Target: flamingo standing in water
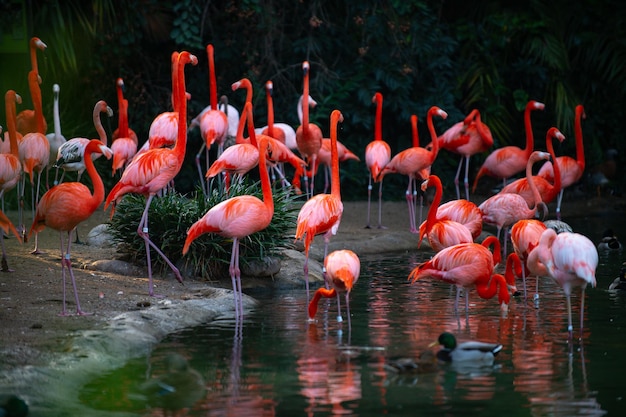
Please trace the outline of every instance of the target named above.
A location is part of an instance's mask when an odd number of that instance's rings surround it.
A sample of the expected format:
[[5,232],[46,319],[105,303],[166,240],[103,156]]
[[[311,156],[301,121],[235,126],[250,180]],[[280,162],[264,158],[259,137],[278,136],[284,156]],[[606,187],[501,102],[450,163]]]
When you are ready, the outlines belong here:
[[488,175],[502,180],[504,187],[507,179],[524,170],[527,161],[533,151],[534,145],[534,137],[531,122],[531,111],[545,109],[545,104],[532,100],[526,104],[524,119],[526,142],[524,149],[512,145],[499,148],[490,153],[483,163],[476,176],[471,192],[475,192],[479,180],[483,175]]
[[[248,195],[237,196],[223,201],[213,207],[200,219],[189,228],[182,252],[184,256],[188,251],[192,242],[200,236],[206,233],[216,233],[224,237],[233,239],[231,258],[229,271],[233,287],[235,302],[235,312],[237,320],[243,317],[243,297],[239,264],[239,245],[240,240],[254,233],[265,229],[270,225],[274,211],[273,196],[266,163],[266,155],[272,153],[270,137],[262,134],[258,139],[259,147],[259,167],[263,199]],[[249,134],[254,137],[254,129],[252,128]],[[248,114],[248,122],[250,123],[252,114]],[[249,113],[251,113],[251,107],[247,105]]]
[[335,110],[331,113],[330,126],[330,131],[332,159],[331,194],[318,194],[307,200],[300,210],[297,219],[297,224],[295,240],[304,239],[305,257],[304,272],[307,294],[307,305],[309,301],[309,291],[308,268],[309,252],[310,246],[315,236],[323,233],[325,242],[324,251],[324,259],[326,259],[329,241],[332,235],[336,234],[340,223],[343,212],[343,204],[341,200],[339,170],[339,164],[337,152],[337,126],[339,122],[343,122],[343,116],[339,110]]
[[435,175],[430,175],[427,180],[422,183],[422,191],[425,191],[427,187],[434,187],[436,191],[433,201],[429,210],[427,220],[420,225],[418,247],[419,248],[424,237],[426,235],[432,249],[437,253],[444,248],[461,243],[469,243],[473,242],[473,236],[469,229],[462,224],[456,221],[448,219],[438,219],[437,214],[438,208],[441,201],[443,192],[441,182],[439,177]]
[[[522,277],[524,288],[524,299],[526,300],[527,296],[526,283],[526,277],[529,273],[528,257],[531,251],[538,245],[541,235],[548,227],[542,222],[535,219],[521,219],[511,226],[511,239],[514,250],[522,263]],[[537,278],[536,285],[536,289],[534,297],[536,307],[539,299],[538,289],[539,281],[539,276],[545,276],[545,270],[533,271]]]
[[[69,182],[60,184],[50,189],[44,194],[39,202],[33,222],[30,229],[29,234],[41,232],[46,226],[60,232],[61,238],[61,265],[63,281],[63,308],[60,316],[67,316],[66,301],[66,267],[72,282],[76,305],[76,315],[92,314],[84,312],[81,308],[74,275],[72,269],[70,252],[71,242],[70,236],[72,231],[82,222],[88,219],[100,205],[104,199],[104,186],[102,180],[97,172],[90,154],[102,152],[102,142],[94,139],[90,141],[85,150],[86,170],[93,183],[94,190],[93,195],[88,187],[79,182]],[[67,244],[64,243],[64,234],[67,234]]]
[[[303,90],[302,111],[303,113],[301,125],[296,129],[296,139],[298,151],[307,164],[310,171],[314,168],[316,164],[318,154],[321,147],[323,135],[321,129],[315,124],[309,122],[309,86],[310,66],[308,61],[304,61],[302,65],[303,73]],[[311,184],[309,190],[308,183],[308,175],[305,171],[305,184],[306,192],[309,198],[313,196],[314,192],[314,177],[311,175]]]
[[340,297],[340,293],[345,293],[346,311],[348,319],[348,326],[351,330],[351,323],[349,301],[351,290],[358,280],[360,273],[360,259],[352,250],[339,250],[329,253],[324,262],[326,272],[328,279],[332,286],[332,289],[321,288],[317,289],[308,307],[309,320],[313,320],[316,314],[318,308],[318,304],[321,297],[329,298],[336,297],[338,310],[337,321],[342,323],[343,319],[341,314]]
[[369,171],[368,184],[368,203],[366,228],[370,228],[371,199],[372,181],[379,182],[378,199],[378,229],[383,228],[382,223],[382,190],[383,178],[378,179],[379,172],[388,164],[391,158],[391,150],[389,144],[382,139],[382,107],[383,97],[381,93],[377,91],[371,101],[376,103],[376,112],[374,128],[374,140],[369,143],[365,150],[365,158],[367,167]]
[[[20,111],[17,115],[16,124],[16,129],[21,135],[25,135],[28,133],[40,132],[45,134],[47,128],[47,124],[45,120],[43,120],[43,131],[41,131],[37,121],[36,108],[32,110],[30,109]],[[41,77],[39,76],[37,54],[37,50],[45,51],[47,45],[37,37],[30,38],[29,46],[31,65],[31,72],[33,72],[37,81],[37,85],[36,89],[39,90],[39,84],[41,84]],[[36,91],[34,85],[30,83],[30,72],[29,74],[29,87],[34,108],[36,106],[34,102],[38,99],[40,100],[41,93]]]
[[[561,217],[561,205],[564,189],[578,182],[581,178],[584,172],[585,166],[585,160],[582,127],[582,119],[586,118],[583,105],[577,105],[575,109],[575,130],[574,128],[576,147],[576,159],[566,156],[555,157],[555,161],[558,167],[560,173],[561,187],[558,197],[556,211],[556,216],[559,221]],[[546,179],[548,182],[555,183],[556,179],[553,166],[550,162],[546,162],[541,167],[537,175]]]
[[[438,107],[434,106],[429,109],[427,116],[427,123],[433,145],[431,150],[420,147],[411,147],[400,152],[393,157],[378,174],[378,179],[382,179],[386,175],[392,173],[398,173],[409,176],[409,187],[406,193],[407,202],[409,207],[410,225],[410,230],[413,234],[418,232],[413,211],[413,182],[419,176],[421,177],[426,174],[434,162],[439,152],[439,146],[436,133],[433,122],[433,116],[436,115],[444,119],[447,118],[447,113]],[[467,137],[461,140],[467,142]],[[421,215],[419,221],[421,223]]]
[[[454,182],[456,187],[457,199],[460,199],[459,178],[463,161],[465,161],[465,168],[464,183],[466,199],[469,200],[469,183],[468,178],[470,156],[487,151],[493,144],[493,138],[490,130],[488,126],[482,122],[479,110],[475,109],[462,121],[457,123],[450,128],[439,137],[439,147],[461,155],[459,165],[456,173]],[[456,139],[462,136],[467,136],[469,141],[465,144],[456,146],[452,144]]]
[[113,177],[117,170],[123,170],[137,152],[138,142],[138,138],[135,132],[129,127],[128,118],[128,102],[123,95],[124,82],[122,78],[118,78],[116,82],[116,86],[118,106],[118,126],[112,135],[112,142],[111,149],[113,153],[112,170]]
[[562,287],[565,294],[568,316],[568,330],[570,341],[573,332],[570,295],[573,287],[581,287],[580,328],[580,335],[582,339],[583,331],[584,305],[586,285],[596,286],[596,279],[595,275],[599,259],[597,250],[593,242],[585,236],[577,233],[565,232],[558,234],[552,229],[547,228],[541,235],[538,246],[529,254],[528,263],[533,265],[540,264],[545,268],[547,275],[551,277]]
[[439,206],[436,213],[436,218],[442,220],[446,219],[455,221],[465,226],[470,232],[474,240],[477,239],[480,235],[482,231],[482,226],[483,222],[480,210],[476,204],[470,201],[462,199],[451,200]]
[[125,194],[133,192],[141,194],[147,197],[146,205],[138,226],[137,233],[145,242],[149,284],[149,295],[154,297],[150,248],[154,249],[164,260],[174,273],[177,280],[182,283],[182,277],[178,269],[165,255],[157,245],[153,243],[149,236],[149,225],[148,214],[150,205],[155,195],[169,184],[181,169],[185,155],[187,136],[187,111],[184,66],[189,63],[197,65],[197,57],[186,51],[178,53],[178,64],[172,76],[177,79],[175,106],[178,110],[178,136],[174,148],[156,148],[150,149],[136,156],[126,168],[119,181],[110,192],[105,202],[105,211],[111,203],[118,203]]

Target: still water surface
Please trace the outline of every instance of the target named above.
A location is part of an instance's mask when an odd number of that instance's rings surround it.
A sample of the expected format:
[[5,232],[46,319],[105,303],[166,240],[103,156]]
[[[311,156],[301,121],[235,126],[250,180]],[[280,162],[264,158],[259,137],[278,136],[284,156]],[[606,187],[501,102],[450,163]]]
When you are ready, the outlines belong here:
[[[512,300],[507,314],[503,316],[495,299],[485,301],[470,291],[470,310],[466,318],[463,301],[458,316],[453,309],[455,291],[448,285],[431,279],[408,284],[407,277],[412,268],[433,253],[419,252],[362,257],[361,276],[351,296],[352,328],[336,321],[336,300],[322,300],[315,324],[306,320],[306,293],[302,290],[253,295],[263,302],[257,309],[247,314],[240,328],[229,316],[207,325],[173,334],[157,346],[150,357],[135,361],[86,385],[80,395],[84,403],[101,410],[132,412],[138,415],[163,415],[163,409],[146,407],[146,400],[135,395],[138,384],[164,373],[164,360],[171,351],[183,355],[204,380],[204,386],[184,388],[188,402],[182,416],[322,416],[327,415],[360,416],[402,415],[411,416],[580,416],[623,415],[626,391],[621,376],[626,368],[626,295],[607,291],[608,286],[618,274],[623,258],[622,253],[601,254],[597,275],[598,286],[587,290],[583,341],[578,340],[580,292],[575,290],[572,300],[575,339],[568,343],[565,299],[561,289],[549,280],[541,280],[539,309],[519,296]],[[460,369],[447,366],[416,374],[396,374],[386,370],[385,363],[396,357],[418,358],[443,331],[451,331],[461,340],[472,339],[502,343],[504,347],[492,368]],[[601,236],[604,219],[580,219],[573,227],[597,242]],[[622,230],[623,219],[615,219],[614,229]]]

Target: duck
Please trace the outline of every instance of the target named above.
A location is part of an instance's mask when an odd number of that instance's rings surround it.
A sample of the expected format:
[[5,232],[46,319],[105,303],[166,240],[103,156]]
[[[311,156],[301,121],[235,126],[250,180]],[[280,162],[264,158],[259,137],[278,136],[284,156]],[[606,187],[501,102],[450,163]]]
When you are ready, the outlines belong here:
[[573,230],[571,226],[567,223],[560,220],[557,220],[552,219],[548,220],[545,220],[544,223],[547,228],[551,228],[552,229],[558,234],[564,232],[573,232]]
[[620,269],[619,276],[616,278],[614,280],[609,286],[609,290],[626,290],[626,262],[624,262],[621,267]]
[[391,373],[396,374],[420,374],[436,372],[438,368],[437,363],[437,358],[435,354],[432,350],[426,350],[421,352],[418,358],[401,357],[388,360],[385,364],[385,369]]
[[437,341],[432,343],[431,346],[439,345],[443,347],[437,352],[436,357],[440,362],[462,364],[472,364],[478,366],[488,366],[493,364],[495,357],[503,348],[502,344],[474,341],[469,341],[458,343],[455,336],[451,333],[447,332],[442,332]]
[[606,229],[603,233],[602,238],[599,244],[597,245],[598,251],[622,251],[622,245],[619,241],[617,237],[612,229]]

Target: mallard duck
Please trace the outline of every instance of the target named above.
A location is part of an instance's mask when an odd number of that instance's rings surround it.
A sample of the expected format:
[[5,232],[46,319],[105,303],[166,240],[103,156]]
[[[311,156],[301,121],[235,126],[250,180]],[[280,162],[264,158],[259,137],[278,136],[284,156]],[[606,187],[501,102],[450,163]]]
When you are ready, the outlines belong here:
[[626,262],[624,262],[621,267],[620,270],[619,276],[616,278],[614,280],[609,286],[609,290],[626,290]]
[[617,237],[614,233],[612,229],[607,229],[603,232],[602,239],[597,247],[599,251],[618,251],[622,249],[622,245],[619,241]]
[[489,365],[493,364],[495,356],[502,350],[503,346],[500,344],[475,341],[468,341],[457,344],[456,336],[448,332],[444,332],[439,337],[432,345],[440,344],[443,348],[437,352],[437,357],[440,361],[456,363],[472,363],[478,365]]

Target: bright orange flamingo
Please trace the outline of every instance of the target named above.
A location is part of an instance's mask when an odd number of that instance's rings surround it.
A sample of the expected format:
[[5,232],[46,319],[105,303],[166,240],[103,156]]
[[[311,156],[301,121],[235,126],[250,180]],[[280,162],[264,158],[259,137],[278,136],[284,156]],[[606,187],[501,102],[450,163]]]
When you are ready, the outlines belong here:
[[[8,235],[9,232],[12,232],[16,237],[21,244],[22,242],[21,237],[17,230],[8,217],[0,209],[0,230],[2,230],[4,234]],[[4,242],[4,236],[0,233],[0,244],[2,248],[2,257],[0,269],[1,272],[13,272],[14,270],[9,268],[6,253]]]
[[597,286],[595,275],[599,259],[596,247],[590,239],[578,233],[564,232],[557,235],[553,229],[548,228],[541,235],[538,246],[529,254],[528,264],[541,264],[545,267],[548,276],[552,277],[564,290],[568,314],[568,334],[571,341],[573,332],[570,295],[573,287],[580,287],[582,292],[581,296],[580,319],[580,335],[582,339],[583,331],[585,289],[589,283],[593,287]]
[[217,155],[219,156],[223,150],[223,145],[228,133],[228,118],[225,113],[218,109],[217,94],[217,86],[215,70],[214,53],[214,49],[212,44],[208,44],[206,48],[208,58],[209,70],[209,93],[211,109],[203,113],[199,122],[200,132],[203,139],[203,143],[195,158],[198,171],[203,191],[207,195],[209,191],[205,182],[200,165],[200,156],[204,149],[207,170],[210,165],[209,154],[210,147],[215,143],[218,147]]
[[[296,131],[296,139],[298,151],[306,162],[310,171],[315,167],[318,154],[321,146],[323,135],[321,129],[315,124],[309,122],[309,86],[310,66],[308,61],[304,61],[302,67],[304,75],[303,78],[302,122]],[[311,184],[309,190],[308,183],[308,173],[305,177],[305,184],[306,192],[309,198],[314,195],[314,177],[311,177]]]
[[[397,173],[409,176],[409,187],[406,193],[407,202],[409,206],[410,226],[411,233],[419,233],[416,226],[414,213],[412,213],[413,205],[413,183],[418,176],[424,175],[425,170],[429,169],[435,161],[439,151],[439,147],[436,133],[433,122],[433,116],[437,115],[443,119],[447,118],[447,113],[438,107],[434,106],[429,109],[427,116],[427,123],[433,145],[431,150],[421,147],[412,147],[404,150],[395,155],[391,160],[379,173],[378,178],[382,179],[386,174]],[[466,142],[467,138],[461,139]],[[419,222],[423,220],[420,217]]]
[[[92,215],[102,202],[104,198],[104,185],[94,166],[91,154],[101,152],[102,142],[94,139],[90,141],[85,150],[86,170],[93,183],[94,189],[93,195],[88,187],[78,182],[71,182],[63,183],[53,187],[44,194],[39,202],[33,222],[30,229],[29,234],[41,232],[46,226],[60,232],[61,238],[61,265],[63,281],[63,309],[60,315],[64,316],[68,315],[66,307],[66,267],[72,282],[76,304],[76,315],[89,315],[81,309],[75,279],[72,268],[70,252],[71,242],[70,235],[77,225],[86,220]],[[63,233],[67,233],[67,247],[64,241]]]
[[368,180],[368,203],[366,228],[371,228],[370,224],[372,181],[379,182],[378,199],[378,229],[383,228],[382,223],[382,190],[383,178],[378,179],[379,174],[391,159],[391,150],[389,144],[382,139],[382,106],[383,98],[382,93],[378,92],[372,97],[372,102],[376,103],[376,112],[374,128],[374,140],[369,143],[365,150],[365,160],[370,174]]
[[[67,140],[63,135],[61,131],[59,103],[60,87],[58,84],[53,84],[53,114],[54,132],[46,134],[48,140],[50,145],[50,151],[48,167],[48,171],[55,165],[59,147],[63,145]],[[56,168],[54,185],[58,185],[58,168]]]
[[422,191],[426,191],[427,187],[433,187],[436,189],[434,198],[429,210],[427,220],[420,225],[418,247],[419,248],[424,237],[426,236],[432,249],[436,252],[440,252],[443,248],[462,243],[469,243],[473,242],[473,237],[469,229],[462,224],[453,220],[445,219],[439,219],[437,216],[437,211],[442,198],[443,191],[441,182],[439,177],[435,175],[430,175],[428,179],[422,183]]
[[169,184],[181,169],[185,155],[187,135],[187,110],[184,67],[187,64],[197,65],[197,57],[184,50],[178,56],[178,64],[173,76],[177,78],[177,88],[176,107],[179,113],[178,136],[174,148],[158,148],[150,149],[140,154],[128,165],[119,181],[110,192],[105,202],[105,211],[110,203],[118,203],[126,193],[138,193],[147,197],[146,205],[138,226],[137,232],[145,241],[149,283],[149,295],[154,297],[150,249],[153,248],[164,260],[173,271],[178,281],[182,283],[182,277],[178,269],[165,255],[157,245],[152,242],[149,236],[149,227],[148,214],[151,201],[157,193]]
[[[239,264],[239,244],[240,240],[256,232],[263,230],[268,227],[271,222],[274,211],[273,196],[266,163],[266,155],[272,152],[270,138],[264,135],[258,137],[259,149],[259,167],[263,199],[248,195],[237,196],[223,201],[213,207],[200,219],[189,228],[182,252],[184,256],[188,251],[192,242],[200,236],[207,233],[215,233],[227,238],[233,239],[231,258],[229,271],[233,287],[235,302],[235,313],[238,320],[243,316],[243,297]],[[250,134],[254,137],[254,128]]]
[[309,301],[309,288],[308,271],[309,251],[311,243],[316,235],[324,235],[324,260],[327,256],[328,244],[331,236],[336,234],[339,226],[343,212],[343,204],[341,200],[340,188],[339,167],[336,142],[337,142],[337,126],[339,122],[343,122],[343,116],[339,110],[332,110],[330,122],[330,131],[332,159],[331,194],[318,194],[310,198],[300,209],[297,220],[297,224],[295,240],[304,239],[305,255],[304,272],[307,294],[307,305]]
[[[500,232],[503,227],[507,227],[522,219],[534,218],[539,206],[542,206],[544,215],[547,213],[547,208],[543,202],[534,181],[532,174],[532,165],[539,160],[548,160],[550,156],[547,152],[534,151],[527,162],[526,173],[533,195],[532,205],[530,207],[524,198],[520,195],[512,193],[499,193],[489,198],[479,205],[483,218],[483,223],[497,226],[497,237],[500,238]],[[504,245],[504,256],[506,256],[506,250],[508,238],[508,234],[505,230]]]
[[[511,298],[506,281],[502,275],[493,273],[495,264],[500,263],[500,242],[495,236],[488,236],[482,244],[474,243],[464,243],[448,247],[435,254],[430,260],[419,265],[410,272],[408,279],[413,282],[428,277],[438,279],[447,283],[454,284],[457,288],[455,303],[455,312],[458,312],[458,305],[461,289],[466,292],[465,304],[466,314],[468,314],[469,306],[468,292],[472,287],[476,288],[480,297],[488,299],[494,296],[497,292],[501,308],[505,311]],[[494,244],[494,253],[487,248]]]
[[[527,300],[526,277],[529,272],[527,261],[530,253],[538,244],[541,235],[548,227],[542,222],[535,219],[522,219],[513,224],[511,231],[511,238],[514,251],[518,256],[522,264],[522,277],[524,288],[524,299]],[[534,299],[537,306],[539,298],[538,290],[539,278],[537,274],[536,289]],[[534,273],[539,272],[541,276],[546,274],[545,270],[540,271],[534,271]]]
[[[467,201],[469,199],[469,184],[468,177],[470,156],[487,151],[493,144],[493,138],[490,130],[488,126],[482,122],[479,110],[475,109],[462,121],[457,123],[450,128],[439,137],[439,147],[461,155],[461,157],[454,181],[456,187],[457,199],[460,199],[459,178],[464,159],[465,161],[465,169],[464,184]],[[461,136],[468,136],[468,143],[461,145],[456,145],[452,144]]]
[[[22,135],[26,135],[28,133],[40,132],[37,119],[36,113],[36,109],[32,110],[29,109],[20,111],[17,115],[16,127],[18,132]],[[37,81],[37,89],[39,89],[39,84],[41,84],[41,80],[38,69],[37,50],[45,51],[47,45],[37,37],[31,38],[29,43],[31,66],[31,72],[33,72]],[[34,85],[30,83],[30,72],[29,75],[29,85],[33,106],[35,106],[34,102],[41,93],[37,93],[34,88]],[[45,120],[43,120],[43,131],[40,133],[45,133],[47,129],[47,124]]]
[[[562,187],[558,195],[556,214],[557,219],[560,220],[561,216],[561,205],[564,189],[578,182],[581,178],[584,172],[585,166],[585,160],[582,127],[582,119],[586,118],[583,105],[577,105],[575,109],[575,125],[576,159],[566,156],[555,157],[555,160],[558,166],[560,172],[561,186]],[[551,162],[546,162],[541,167],[537,175],[546,179],[548,182],[555,183],[555,179],[554,170]]]
[[[561,183],[560,166],[557,164],[554,169],[556,174],[554,177],[554,183],[551,183],[542,177],[538,176],[533,176],[533,182],[539,192],[542,201],[547,204],[551,202],[555,199],[562,189]],[[530,206],[534,198],[533,192],[530,187],[528,178],[521,178],[505,186],[500,193],[514,193],[522,196]],[[551,127],[546,134],[546,148],[553,161],[555,159],[555,155],[553,147],[553,139],[558,139],[561,143],[565,138],[561,132],[555,127]]]
[[313,320],[317,312],[319,300],[322,296],[328,298],[337,297],[337,306],[338,310],[337,321],[342,323],[343,319],[341,314],[340,297],[340,293],[345,293],[346,308],[346,312],[348,319],[348,327],[351,328],[349,301],[350,292],[358,280],[360,273],[360,259],[352,250],[339,250],[329,253],[325,260],[324,264],[327,276],[332,287],[331,289],[321,288],[317,289],[308,307],[309,320]]
[[526,140],[526,144],[524,149],[514,146],[507,146],[497,149],[490,153],[483,163],[476,176],[471,192],[475,192],[479,180],[483,175],[488,175],[502,180],[504,187],[507,179],[524,170],[527,161],[533,151],[534,145],[534,137],[531,122],[531,111],[545,109],[545,104],[532,100],[527,103],[525,110],[524,117]]
[[118,126],[112,135],[112,140],[111,149],[113,153],[112,170],[113,177],[117,170],[123,170],[137,152],[138,142],[138,138],[135,132],[129,127],[128,118],[128,102],[123,95],[124,82],[122,78],[118,78],[116,82],[116,86],[118,105]]

